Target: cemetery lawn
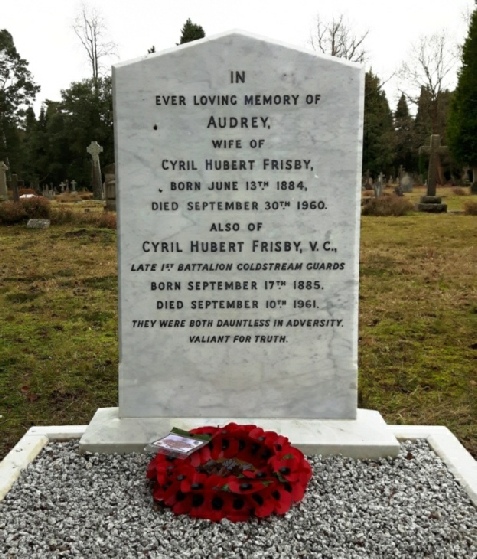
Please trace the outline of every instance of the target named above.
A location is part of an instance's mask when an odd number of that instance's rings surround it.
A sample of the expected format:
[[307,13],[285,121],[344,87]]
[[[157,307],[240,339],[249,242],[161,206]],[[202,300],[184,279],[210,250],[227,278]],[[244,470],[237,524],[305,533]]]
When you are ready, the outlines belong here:
[[[360,406],[380,411],[389,424],[438,424],[448,426],[470,452],[477,458],[477,218],[472,216],[416,214],[408,217],[363,217],[361,229],[359,363]],[[117,406],[117,282],[116,231],[88,226],[62,225],[43,230],[27,229],[23,226],[0,228],[1,257],[0,262],[0,460],[32,425],[87,424],[97,408]]]
[[[464,206],[466,202],[477,202],[477,196],[469,193],[469,187],[437,186],[437,190],[436,194],[442,198],[442,203],[446,204],[448,208],[448,212],[460,212],[464,210]],[[421,197],[427,194],[427,188],[423,186],[415,186],[412,193],[405,194],[405,197],[414,204],[419,203]],[[462,195],[457,195],[454,191],[460,191]],[[387,191],[392,193],[392,189],[388,187]]]

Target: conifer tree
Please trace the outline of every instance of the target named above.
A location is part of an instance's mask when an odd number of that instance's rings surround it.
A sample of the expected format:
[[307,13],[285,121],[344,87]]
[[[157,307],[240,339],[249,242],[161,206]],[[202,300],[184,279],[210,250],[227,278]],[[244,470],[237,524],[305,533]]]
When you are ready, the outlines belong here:
[[181,31],[181,36],[179,44],[182,44],[194,41],[205,37],[205,32],[201,26],[193,23],[189,17],[185,23]]
[[462,50],[462,66],[458,75],[458,83],[452,100],[448,124],[448,142],[451,152],[458,162],[470,165],[473,169],[473,181],[477,184],[477,3],[471,17],[468,34]]
[[0,160],[4,160],[10,163],[10,167],[15,171],[20,162],[17,157],[20,142],[17,130],[23,126],[25,119],[25,111],[33,102],[40,87],[33,82],[31,74],[28,69],[28,62],[20,56],[15,46],[12,35],[4,28],[0,33]]
[[393,124],[393,117],[384,91],[381,86],[379,78],[370,71],[366,72],[365,89],[365,96],[363,142],[363,169],[370,171],[373,176],[377,176],[378,173],[382,172],[386,173],[390,171],[394,156],[394,148],[395,136]]
[[413,151],[414,120],[410,114],[405,94],[403,93],[398,101],[397,108],[394,115],[394,124],[396,135],[395,167],[398,168],[401,164],[409,172],[414,170],[415,163],[415,159]]

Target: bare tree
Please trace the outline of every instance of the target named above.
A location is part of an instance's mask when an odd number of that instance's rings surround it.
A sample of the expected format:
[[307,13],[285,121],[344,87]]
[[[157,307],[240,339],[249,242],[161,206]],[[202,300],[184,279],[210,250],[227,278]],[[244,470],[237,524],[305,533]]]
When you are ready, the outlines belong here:
[[403,63],[399,73],[400,78],[408,83],[408,91],[403,91],[412,103],[417,104],[422,86],[429,91],[432,101],[436,100],[440,93],[449,89],[456,68],[457,58],[455,47],[449,44],[449,40],[444,31],[436,34],[421,37],[416,44],[412,45],[408,59]]
[[81,42],[87,54],[91,67],[93,83],[96,95],[98,94],[101,65],[102,59],[112,55],[116,54],[117,46],[114,42],[108,39],[108,31],[104,19],[97,9],[82,3],[80,14],[75,19],[73,26],[73,30]]
[[363,63],[367,57],[367,53],[364,47],[364,43],[370,31],[367,31],[361,35],[355,35],[342,13],[338,17],[334,17],[331,21],[327,22],[323,21],[318,15],[316,19],[316,26],[310,40],[311,46],[322,53],[356,62]]

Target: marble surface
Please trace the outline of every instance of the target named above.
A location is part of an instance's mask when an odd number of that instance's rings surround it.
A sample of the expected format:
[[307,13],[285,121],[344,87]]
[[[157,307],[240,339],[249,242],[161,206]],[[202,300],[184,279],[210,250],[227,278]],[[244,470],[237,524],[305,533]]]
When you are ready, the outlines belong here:
[[28,432],[15,446],[0,463],[0,501],[2,500],[19,476],[22,470],[26,468],[35,458],[48,442],[48,437],[45,435],[32,435]]
[[358,409],[356,420],[319,420],[260,418],[255,417],[241,418],[233,417],[226,420],[219,418],[165,418],[161,419],[149,418],[119,418],[117,408],[99,408],[80,441],[80,450],[104,453],[115,453],[142,452],[147,443],[167,434],[174,426],[187,430],[206,425],[224,425],[231,421],[244,424],[257,424],[266,430],[271,430],[288,437],[292,444],[307,454],[317,454],[330,455],[337,454],[357,458],[371,458],[397,455],[400,447],[396,438],[388,429],[381,415],[374,410]]
[[357,412],[357,374],[359,225],[364,77],[364,69],[355,64],[237,32],[206,39],[113,67],[119,233],[120,323],[119,416],[123,418],[232,417],[326,419],[354,419]]

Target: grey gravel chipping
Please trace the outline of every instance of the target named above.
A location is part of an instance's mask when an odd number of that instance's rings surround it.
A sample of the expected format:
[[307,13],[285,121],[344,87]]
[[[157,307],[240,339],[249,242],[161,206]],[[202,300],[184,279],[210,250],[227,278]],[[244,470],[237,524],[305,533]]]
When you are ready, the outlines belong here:
[[29,559],[70,557],[85,558],[214,559],[255,558],[292,559],[417,558],[468,559],[477,558],[477,509],[444,464],[429,447],[426,441],[405,442],[398,458],[362,461],[340,457],[309,456],[314,475],[304,499],[284,516],[235,524],[228,521],[217,523],[174,515],[155,506],[145,479],[145,470],[149,457],[145,455],[79,455],[76,442],[50,443],[22,475],[0,505],[0,557]]

